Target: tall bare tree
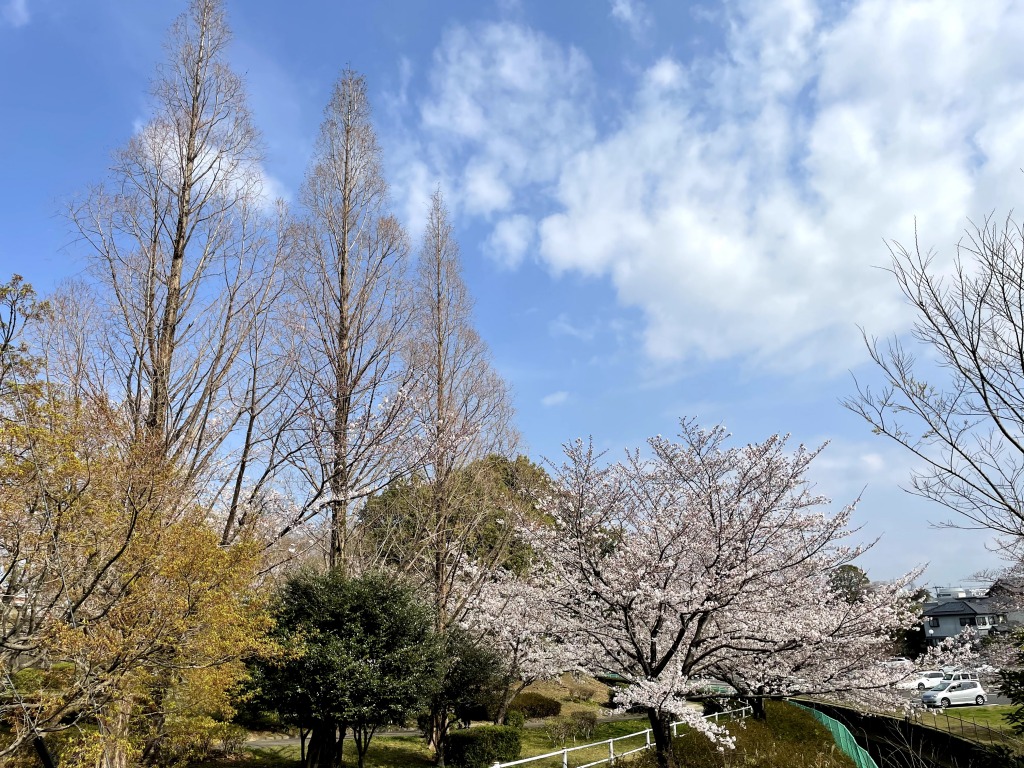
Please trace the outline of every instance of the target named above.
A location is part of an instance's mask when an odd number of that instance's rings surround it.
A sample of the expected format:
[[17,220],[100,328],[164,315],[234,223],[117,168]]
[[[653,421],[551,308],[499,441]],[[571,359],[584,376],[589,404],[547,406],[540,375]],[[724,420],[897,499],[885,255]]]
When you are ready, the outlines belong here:
[[[473,476],[473,468],[485,473],[489,463],[482,460],[493,454],[510,456],[518,439],[512,426],[513,411],[505,382],[492,367],[487,346],[473,327],[472,301],[462,276],[458,246],[439,189],[432,197],[414,288],[414,326],[408,342],[407,355],[417,380],[412,406],[423,459],[419,471],[426,481],[412,519],[396,520],[397,526],[412,539],[404,568],[419,579],[433,599],[436,631],[444,632],[456,624],[481,586],[503,560],[515,525],[511,508],[501,533],[482,546],[480,532],[494,521],[494,506],[480,496],[495,484]],[[447,712],[433,706],[430,741],[442,765]]]
[[1007,538],[1019,557],[1024,536],[1024,229],[1010,216],[1003,223],[989,219],[969,232],[958,245],[953,274],[945,276],[936,268],[932,253],[893,244],[891,271],[904,295],[917,312],[912,336],[925,354],[920,360],[912,347],[895,338],[886,344],[865,336],[869,351],[884,379],[880,389],[858,385],[858,394],[843,403],[866,420],[877,433],[889,437],[911,452],[919,461],[920,468],[913,476],[909,491],[939,503],[958,514],[956,525],[987,528]]
[[[426,546],[425,577],[433,593],[438,629],[445,629],[461,612],[473,592],[472,584],[457,585],[468,576],[464,566],[481,558],[482,552],[469,549],[474,538],[465,534],[489,519],[486,505],[478,503],[479,486],[464,476],[464,470],[491,454],[510,455],[518,439],[512,424],[513,410],[505,382],[492,367],[487,346],[473,327],[473,304],[461,273],[459,250],[439,189],[432,197],[413,294],[415,302],[415,327],[408,356],[417,376],[416,420],[424,458],[422,470],[427,480],[429,500],[419,522],[419,534]],[[494,565],[504,554],[503,541],[491,557],[483,554],[484,566]]]
[[[154,445],[189,480],[208,493],[213,476],[224,476],[224,451],[230,440],[233,470],[254,471],[253,457],[261,452],[259,475],[276,459],[267,449],[266,429],[255,422],[280,413],[269,404],[280,396],[282,376],[267,376],[266,367],[285,358],[279,354],[256,354],[254,347],[269,339],[263,325],[280,292],[281,238],[264,198],[258,134],[250,118],[242,81],[225,62],[230,35],[219,0],[194,0],[173,26],[167,48],[168,56],[152,86],[153,116],[115,155],[108,180],[72,206],[71,219],[86,246],[95,281],[96,300],[105,320],[88,345],[103,358],[91,367],[75,362],[79,373],[88,369],[93,375],[80,381],[120,402],[130,414],[135,439]],[[236,535],[244,495],[237,482],[224,484],[223,538],[226,543]]]
[[388,193],[363,76],[346,70],[335,85],[301,194],[304,215],[297,224],[290,283],[301,320],[301,363],[294,379],[297,400],[304,403],[298,465],[311,490],[304,507],[309,515],[325,508],[329,514],[328,560],[331,566],[347,567],[352,556],[352,504],[384,488],[393,478],[407,472],[408,410],[403,406],[409,377],[400,355],[400,343],[408,323],[408,300],[404,285],[409,248],[406,234],[396,218],[388,212]]

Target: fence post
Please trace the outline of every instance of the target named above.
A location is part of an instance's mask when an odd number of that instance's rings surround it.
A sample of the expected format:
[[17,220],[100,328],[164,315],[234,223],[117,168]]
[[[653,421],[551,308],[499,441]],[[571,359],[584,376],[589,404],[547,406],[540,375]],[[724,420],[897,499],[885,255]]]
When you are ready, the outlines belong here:
[[651,731],[649,728],[645,733],[645,748],[649,748],[651,745]]
[[672,732],[673,738],[677,737],[678,733],[677,731],[678,727],[678,723],[673,723],[672,726]]
[[568,768],[568,749],[564,747],[562,757],[562,762],[563,768]]
[[609,739],[609,761],[610,765],[614,765],[615,763],[614,743],[614,739]]

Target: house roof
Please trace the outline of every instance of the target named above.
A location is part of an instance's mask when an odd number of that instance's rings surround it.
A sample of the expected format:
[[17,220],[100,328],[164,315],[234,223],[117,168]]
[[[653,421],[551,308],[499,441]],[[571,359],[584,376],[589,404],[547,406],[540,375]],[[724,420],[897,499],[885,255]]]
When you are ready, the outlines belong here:
[[947,601],[934,606],[924,611],[923,616],[928,617],[951,616],[972,616],[998,614],[1001,610],[994,601],[987,598],[976,598]]

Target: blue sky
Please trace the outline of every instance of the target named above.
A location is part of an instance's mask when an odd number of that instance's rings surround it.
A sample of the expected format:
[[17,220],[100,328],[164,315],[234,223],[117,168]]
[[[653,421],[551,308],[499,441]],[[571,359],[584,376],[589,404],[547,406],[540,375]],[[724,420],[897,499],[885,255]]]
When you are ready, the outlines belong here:
[[[1010,211],[1021,186],[1021,126],[1024,120],[1024,4],[983,0],[973,3],[876,0],[695,3],[643,0],[341,3],[227,0],[234,67],[245,75],[255,119],[264,136],[267,191],[289,201],[298,189],[333,81],[347,65],[367,76],[396,212],[418,238],[430,193],[440,183],[453,214],[481,332],[514,393],[525,453],[556,459],[561,442],[589,434],[613,456],[655,434],[671,434],[680,415],[726,425],[743,441],[791,432],[794,444],[832,441],[813,472],[820,491],[842,504],[860,495],[861,538],[881,540],[861,563],[873,578],[892,578],[920,563],[931,562],[922,581],[947,585],[997,563],[982,533],[932,529],[945,513],[902,492],[913,464],[837,403],[853,389],[852,376],[872,381],[858,325],[877,335],[906,334],[912,318],[885,271],[888,239],[911,244],[916,220],[922,246],[936,248],[938,265],[948,266],[967,220]],[[147,116],[147,86],[162,56],[166,30],[185,3],[99,0],[0,0],[0,146],[4,147],[0,201],[0,278],[18,271],[43,291],[84,268],[62,213],[69,199],[103,180],[110,155]]]

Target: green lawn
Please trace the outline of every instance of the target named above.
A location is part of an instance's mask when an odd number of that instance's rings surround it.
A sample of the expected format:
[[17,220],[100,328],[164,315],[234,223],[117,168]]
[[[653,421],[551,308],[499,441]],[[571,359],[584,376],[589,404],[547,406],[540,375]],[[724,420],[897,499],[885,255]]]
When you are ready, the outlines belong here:
[[[646,718],[600,723],[596,726],[593,736],[579,743],[591,743],[628,735],[648,729],[648,722]],[[565,747],[571,748],[575,746],[571,740],[564,744],[553,744],[542,729],[530,728],[522,731],[522,748],[520,757],[527,757],[554,752]],[[568,752],[570,768],[595,761],[610,755],[607,743],[594,747]],[[626,751],[642,746],[645,742],[645,738],[641,736],[615,742],[615,754],[619,755]],[[529,764],[529,768],[559,768],[563,765],[560,752],[559,755],[548,759]]]
[[[376,737],[371,742],[366,761],[366,768],[397,768],[402,765],[411,768],[427,768],[433,765],[432,755],[420,737]],[[279,746],[246,748],[244,757],[206,762],[194,768],[210,768],[228,766],[232,768],[294,768],[300,764],[300,746],[293,744],[283,744]],[[350,766],[358,765],[355,746],[350,737],[344,744],[345,765]]]
[[[422,738],[410,736],[406,737],[375,737],[371,743],[366,762],[367,768],[397,768],[407,766],[411,768],[425,768],[433,765],[430,751],[425,745]],[[245,759],[231,761],[232,768],[292,768],[299,764],[299,746],[286,744],[272,747],[247,748],[248,755]],[[521,758],[539,755],[561,749],[561,744],[554,746],[542,728],[529,728],[523,730]],[[599,723],[593,736],[588,742],[612,738],[647,729],[646,719]],[[576,766],[608,755],[607,744],[598,747],[570,753],[570,766]],[[343,746],[346,765],[356,765],[355,746],[348,738]],[[643,737],[616,743],[616,754],[644,743]],[[538,768],[561,768],[561,756],[530,765]],[[210,762],[203,766],[227,765],[222,762]],[[564,746],[573,747],[571,741]]]
[[1011,705],[978,706],[949,708],[941,713],[934,711],[921,712],[916,718],[923,725],[939,729],[975,741],[986,743],[1000,743],[1018,747],[1019,752],[1024,745],[1024,740],[1014,735],[1004,716],[1016,708]]
[[[755,768],[784,765],[788,768],[848,768],[853,764],[835,746],[827,732],[805,712],[781,703],[770,702],[768,723],[749,721],[730,727],[737,738],[737,751],[720,752],[701,735],[682,735],[678,741],[679,750],[686,755],[688,765],[710,768],[742,764]],[[367,768],[426,768],[432,765],[429,751],[419,737],[374,738],[367,759]],[[293,744],[277,747],[250,749],[248,759],[230,761],[231,768],[294,768],[298,763],[298,747]],[[562,768],[561,744],[553,744],[543,728],[527,728],[522,733],[522,757],[558,752],[555,756],[529,765],[527,768]],[[645,718],[599,723],[588,742],[596,742],[644,731],[648,725]],[[569,753],[569,767],[573,768],[609,756],[607,743]],[[615,742],[616,755],[644,744],[645,738],[641,736]],[[653,752],[641,752],[635,756],[638,767],[653,765]],[[347,739],[345,746],[346,765],[355,765],[354,745]],[[564,746],[573,747],[571,740]]]

